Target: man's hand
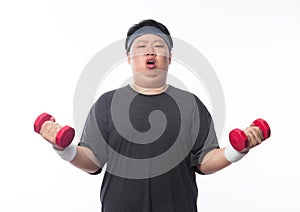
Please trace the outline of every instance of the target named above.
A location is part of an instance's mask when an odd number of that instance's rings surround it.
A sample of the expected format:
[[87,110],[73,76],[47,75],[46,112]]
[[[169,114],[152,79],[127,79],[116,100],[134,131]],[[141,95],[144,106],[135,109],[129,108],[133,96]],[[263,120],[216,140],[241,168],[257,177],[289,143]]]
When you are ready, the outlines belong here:
[[61,147],[56,144],[56,136],[58,132],[62,127],[57,123],[56,123],[54,118],[52,116],[51,119],[49,121],[45,121],[42,125],[41,127],[40,134],[43,138],[53,145],[53,147],[59,150],[63,150],[64,148]]
[[244,131],[248,138],[249,146],[244,150],[241,152],[246,152],[253,148],[254,147],[262,143],[262,142],[265,138],[264,139],[263,134],[261,130],[261,129],[253,124],[251,124],[249,128],[248,126]]

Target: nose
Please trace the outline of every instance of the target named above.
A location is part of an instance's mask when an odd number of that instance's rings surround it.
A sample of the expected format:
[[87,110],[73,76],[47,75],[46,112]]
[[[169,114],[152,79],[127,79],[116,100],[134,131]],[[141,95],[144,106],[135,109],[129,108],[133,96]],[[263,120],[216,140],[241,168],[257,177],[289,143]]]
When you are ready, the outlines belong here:
[[145,53],[146,56],[156,56],[156,53],[153,47],[151,46],[149,47],[148,47]]
[[156,53],[152,52],[154,53],[146,53],[146,56],[156,56]]

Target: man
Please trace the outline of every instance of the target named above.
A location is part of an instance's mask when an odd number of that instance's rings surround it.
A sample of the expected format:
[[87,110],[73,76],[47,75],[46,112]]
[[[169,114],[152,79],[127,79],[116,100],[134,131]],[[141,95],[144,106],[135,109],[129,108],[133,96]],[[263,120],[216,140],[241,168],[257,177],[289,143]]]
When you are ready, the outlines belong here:
[[244,130],[250,141],[249,148],[242,153],[235,151],[231,146],[224,148],[219,148],[213,125],[212,119],[207,109],[195,95],[166,84],[168,69],[172,59],[172,52],[173,43],[168,29],[162,24],[153,20],[144,20],[129,29],[125,45],[128,61],[131,66],[133,75],[133,83],[118,89],[103,94],[92,107],[87,118],[81,139],[78,146],[72,145],[64,149],[55,144],[55,136],[60,127],[53,119],[44,123],[41,129],[41,135],[51,143],[61,157],[75,166],[91,174],[99,174],[106,163],[107,167],[102,184],[101,193],[102,211],[107,212],[197,212],[197,189],[195,173],[210,174],[218,171],[239,160],[252,148],[262,142],[263,136],[258,127],[251,126]]

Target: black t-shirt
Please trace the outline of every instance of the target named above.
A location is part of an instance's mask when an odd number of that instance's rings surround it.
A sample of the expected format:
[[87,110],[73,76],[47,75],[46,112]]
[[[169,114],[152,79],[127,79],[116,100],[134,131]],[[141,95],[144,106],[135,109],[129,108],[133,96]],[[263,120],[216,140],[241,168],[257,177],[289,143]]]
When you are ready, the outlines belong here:
[[79,145],[90,148],[100,163],[102,169],[106,164],[106,169],[101,188],[102,212],[196,212],[198,192],[195,173],[201,173],[197,167],[207,152],[213,149],[219,148],[211,116],[202,102],[194,94],[169,86],[165,92],[155,95],[144,95],[136,92],[128,84],[127,86],[105,93],[98,99],[89,112]]

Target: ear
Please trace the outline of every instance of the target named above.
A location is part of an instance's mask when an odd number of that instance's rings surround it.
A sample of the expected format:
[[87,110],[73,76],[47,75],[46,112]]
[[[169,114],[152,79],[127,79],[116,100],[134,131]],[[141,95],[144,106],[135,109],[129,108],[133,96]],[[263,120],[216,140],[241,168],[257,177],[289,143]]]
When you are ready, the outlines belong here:
[[129,66],[131,63],[131,61],[130,52],[127,52],[127,59]]
[[169,56],[169,64],[171,64],[172,57],[172,53],[170,51]]

